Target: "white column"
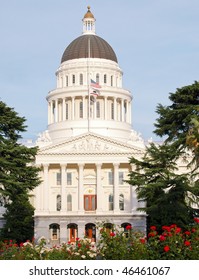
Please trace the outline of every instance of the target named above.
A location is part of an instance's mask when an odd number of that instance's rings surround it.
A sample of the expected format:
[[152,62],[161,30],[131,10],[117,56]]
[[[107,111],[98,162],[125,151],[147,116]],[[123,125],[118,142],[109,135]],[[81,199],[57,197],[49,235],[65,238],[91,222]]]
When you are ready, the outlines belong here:
[[113,164],[114,168],[114,213],[118,213],[119,211],[119,172],[118,174],[119,164],[117,163],[115,163]]
[[55,104],[55,122],[58,122],[58,99],[56,99]]
[[132,114],[131,101],[129,103],[129,122],[131,125],[132,121]]
[[105,95],[104,100],[104,119],[107,120],[107,98]]
[[78,210],[81,214],[84,210],[84,200],[82,199],[84,199],[83,195],[84,197],[84,189],[83,176],[83,172],[84,164],[78,164],[79,169],[78,184]]
[[[36,187],[35,190],[35,197],[36,201],[35,203],[36,209],[34,210],[39,211],[42,209],[43,209],[42,203],[43,205],[42,201],[43,193],[42,195],[43,191],[43,183],[42,183]],[[42,175],[42,171],[43,170],[39,171],[39,176],[41,179],[42,181],[43,179],[42,177],[43,173]],[[36,165],[36,167],[41,168],[41,166],[40,165]]]
[[114,98],[114,120],[117,120],[117,105],[116,98]]
[[64,164],[62,165],[61,166],[61,211],[65,211],[63,212],[67,211],[67,206],[66,191],[66,165]]
[[96,164],[96,168],[97,174],[96,173],[97,181],[97,212],[102,212],[102,202],[103,198],[102,189],[101,171],[101,168],[102,164]]
[[133,213],[137,212],[137,208],[139,207],[138,205],[138,201],[137,197],[136,188],[135,186],[131,186],[131,200],[132,198],[131,205],[132,207],[131,212]]
[[64,97],[62,100],[62,121],[65,121],[66,119],[66,101]]
[[48,164],[44,164],[43,167],[44,177],[44,181],[43,196],[43,201],[44,209],[45,211],[49,211],[49,198],[50,200],[49,195],[49,173],[48,175],[49,171],[49,166]]
[[122,99],[121,102],[121,111],[122,119],[122,123],[124,120],[124,99]]
[[74,106],[75,108],[75,104],[74,100],[75,102],[75,97],[72,97],[72,118],[70,119],[74,120],[75,111]]
[[50,102],[50,124],[54,123],[54,119],[53,110],[53,105],[54,103],[52,99]]
[[83,119],[86,119],[86,108],[85,97],[84,95],[82,99],[83,105]]
[[[131,212],[133,213],[137,212],[138,204],[138,202],[136,190],[136,186],[130,186],[131,194]],[[135,169],[135,167],[132,163],[131,165],[131,171],[134,171]]]

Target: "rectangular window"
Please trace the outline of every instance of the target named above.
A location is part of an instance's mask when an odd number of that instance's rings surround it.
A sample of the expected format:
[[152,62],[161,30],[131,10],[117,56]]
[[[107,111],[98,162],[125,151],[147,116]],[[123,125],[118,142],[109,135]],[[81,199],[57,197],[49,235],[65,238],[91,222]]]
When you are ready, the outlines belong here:
[[69,107],[68,103],[66,103],[66,119],[70,118],[69,117],[69,109],[68,111]]
[[83,118],[83,104],[82,100],[79,104],[79,117],[82,118]]
[[66,85],[68,88],[68,76],[66,76]]
[[113,185],[114,178],[113,177],[113,172],[111,171],[109,172],[108,173],[108,183],[109,185]]
[[113,76],[111,76],[111,86],[113,86]]
[[83,74],[80,74],[80,85],[83,85]]
[[101,102],[97,101],[96,106],[96,117],[99,118],[100,118],[100,103]]
[[124,184],[124,180],[123,182],[124,178],[124,173],[123,172],[119,172],[119,185],[123,185]]
[[72,75],[72,83],[75,84],[75,75]]
[[108,83],[107,82],[107,75],[105,73],[104,78],[104,84]]
[[112,101],[111,106],[111,119],[114,120],[114,103]]
[[61,173],[59,171],[56,175],[56,177],[57,185],[61,185]]
[[71,172],[67,172],[67,185],[72,185],[72,173]]

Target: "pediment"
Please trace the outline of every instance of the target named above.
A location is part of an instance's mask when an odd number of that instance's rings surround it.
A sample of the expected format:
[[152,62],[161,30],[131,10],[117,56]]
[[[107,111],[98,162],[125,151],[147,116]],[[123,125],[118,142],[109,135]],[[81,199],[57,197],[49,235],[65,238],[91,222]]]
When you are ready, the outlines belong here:
[[136,147],[129,144],[117,141],[110,138],[90,133],[89,133],[78,136],[74,137],[73,137],[63,142],[45,147],[41,148],[39,152],[40,155],[49,154],[58,154],[56,155],[65,154],[105,154],[126,153],[130,153],[128,154],[137,153],[143,153],[144,149],[139,148],[141,147]]

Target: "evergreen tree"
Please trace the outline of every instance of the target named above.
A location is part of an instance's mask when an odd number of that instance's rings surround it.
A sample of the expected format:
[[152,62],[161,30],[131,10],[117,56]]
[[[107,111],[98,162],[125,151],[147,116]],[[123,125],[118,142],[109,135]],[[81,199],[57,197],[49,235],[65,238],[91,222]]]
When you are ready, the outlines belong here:
[[[148,226],[154,224],[158,226],[167,225],[175,223],[182,227],[185,227],[192,222],[193,217],[198,214],[199,186],[198,174],[199,158],[199,82],[195,82],[194,84],[177,89],[175,93],[170,93],[169,99],[172,102],[170,106],[164,106],[160,104],[157,107],[157,112],[159,116],[155,125],[155,132],[157,136],[166,137],[165,143],[159,146],[152,144],[147,148],[146,154],[140,161],[133,157],[130,162],[136,166],[136,170],[130,173],[129,183],[137,186],[138,199],[146,201],[146,206],[142,210],[146,212],[148,219]],[[177,164],[178,159],[184,160],[184,164],[187,165],[187,171],[181,175],[178,171]]]
[[199,164],[198,156],[199,154],[199,145],[198,128],[199,128],[197,124],[199,120],[199,82],[196,82],[191,85],[186,86],[177,89],[175,93],[170,93],[169,98],[172,103],[170,106],[164,106],[160,104],[157,107],[157,112],[159,116],[155,125],[155,134],[159,136],[166,136],[166,141],[175,144],[176,148],[182,150],[186,153],[186,148],[193,152],[193,159],[192,163],[195,162],[197,168]]
[[176,224],[184,229],[192,222],[197,210],[193,208],[193,202],[196,202],[199,194],[197,185],[192,181],[189,170],[185,173],[180,175],[178,171],[177,162],[176,162],[180,155],[180,152],[176,150],[174,145],[163,144],[159,146],[152,143],[147,149],[146,153],[143,158],[139,160],[133,157],[131,158],[130,163],[135,166],[135,170],[130,173],[128,183],[137,187],[138,200],[145,202],[145,207],[139,209],[147,213],[147,226],[156,225],[160,229],[164,225]]
[[18,241],[19,242],[33,237],[33,221],[34,209],[29,201],[29,194],[40,182],[38,175],[39,169],[33,165],[37,151],[37,147],[29,148],[19,143],[21,137],[20,133],[26,131],[25,118],[20,116],[11,108],[1,101],[0,102],[0,195],[6,209],[6,213],[4,214],[5,222],[4,228],[1,231],[1,238],[10,238]]

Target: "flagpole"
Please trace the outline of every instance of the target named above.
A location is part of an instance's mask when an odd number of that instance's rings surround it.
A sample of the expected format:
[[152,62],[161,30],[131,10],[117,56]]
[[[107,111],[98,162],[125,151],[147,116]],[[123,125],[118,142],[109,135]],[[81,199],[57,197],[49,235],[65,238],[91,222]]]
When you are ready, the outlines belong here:
[[87,75],[88,91],[88,133],[90,130],[90,39],[88,36],[88,71]]

